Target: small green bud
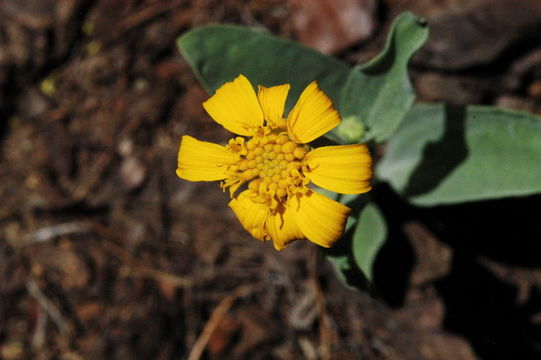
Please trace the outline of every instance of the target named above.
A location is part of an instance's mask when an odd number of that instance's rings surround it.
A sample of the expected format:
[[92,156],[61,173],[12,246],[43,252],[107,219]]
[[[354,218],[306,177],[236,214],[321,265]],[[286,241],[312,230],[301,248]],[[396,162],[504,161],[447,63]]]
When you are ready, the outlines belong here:
[[337,135],[341,138],[348,142],[358,142],[364,135],[366,131],[366,127],[362,120],[358,117],[354,115],[347,117],[343,119],[341,124],[336,130]]

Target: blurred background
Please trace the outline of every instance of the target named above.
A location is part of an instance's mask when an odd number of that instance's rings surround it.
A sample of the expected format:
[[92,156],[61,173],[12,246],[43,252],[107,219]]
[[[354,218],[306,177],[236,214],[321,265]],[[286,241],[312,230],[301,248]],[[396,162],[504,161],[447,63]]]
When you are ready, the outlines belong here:
[[[384,186],[374,191],[390,224],[390,238],[376,261],[376,298],[344,287],[314,245],[301,240],[280,252],[249,237],[226,206],[228,198],[215,183],[193,183],[177,179],[175,172],[180,135],[189,134],[208,141],[223,142],[231,136],[206,115],[200,104],[208,97],[175,47],[177,36],[198,25],[227,22],[245,25],[297,40],[351,64],[368,60],[381,49],[392,18],[405,9],[427,18],[431,29],[429,41],[411,63],[411,75],[420,101],[445,101],[457,104],[489,104],[541,113],[541,0],[115,0],[0,0],[0,359],[392,359],[541,359],[541,231],[539,227],[540,196],[425,209],[410,207]],[[540,164],[532,164],[532,171],[539,171]]]

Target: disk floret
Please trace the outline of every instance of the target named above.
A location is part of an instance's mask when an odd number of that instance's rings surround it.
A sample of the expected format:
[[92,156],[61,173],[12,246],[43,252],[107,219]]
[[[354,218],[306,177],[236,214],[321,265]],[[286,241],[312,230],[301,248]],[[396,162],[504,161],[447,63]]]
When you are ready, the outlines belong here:
[[309,182],[302,173],[302,162],[308,150],[307,145],[297,143],[291,140],[286,132],[276,132],[267,127],[262,127],[258,133],[246,142],[244,138],[239,137],[231,139],[227,147],[230,151],[236,153],[239,159],[237,163],[228,167],[234,181],[224,181],[221,185],[223,189],[230,187],[231,195],[244,183],[248,183],[248,188],[253,201],[268,205],[271,209],[275,209],[286,200],[288,196],[299,191]]

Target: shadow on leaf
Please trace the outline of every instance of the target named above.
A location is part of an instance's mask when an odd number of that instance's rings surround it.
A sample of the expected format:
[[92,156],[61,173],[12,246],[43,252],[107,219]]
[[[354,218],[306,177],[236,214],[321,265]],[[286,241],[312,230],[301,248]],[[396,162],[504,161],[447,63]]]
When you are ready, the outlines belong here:
[[411,175],[404,191],[404,197],[410,197],[427,193],[436,188],[460,163],[466,159],[468,152],[464,134],[465,130],[465,107],[447,104],[445,106],[444,130],[441,138],[437,141],[427,144],[423,151],[422,159]]
[[[357,221],[357,217],[351,217],[345,232],[341,239],[331,248],[326,249],[322,249],[323,253],[332,264],[341,280],[347,285],[355,289],[367,291],[374,296],[374,286],[357,264],[353,255],[353,236],[355,232],[355,226]],[[346,203],[352,210],[352,214],[359,214],[368,203],[366,198],[362,196],[358,196],[353,201]]]

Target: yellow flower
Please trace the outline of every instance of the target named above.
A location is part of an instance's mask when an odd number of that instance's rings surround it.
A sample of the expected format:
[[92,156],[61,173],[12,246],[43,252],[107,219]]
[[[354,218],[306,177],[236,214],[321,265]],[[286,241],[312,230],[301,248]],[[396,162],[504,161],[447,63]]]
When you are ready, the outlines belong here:
[[[282,116],[290,85],[286,84],[267,88],[260,85],[257,96],[248,78],[240,74],[236,79],[223,85],[202,105],[210,116],[229,131],[249,138],[233,137],[226,146],[201,141],[186,135],[182,137],[178,158],[177,176],[192,181],[208,181],[223,180],[220,185],[223,190],[229,189],[232,200],[229,204],[243,226],[254,237],[263,241],[272,240],[276,249],[280,250],[294,240],[305,238],[323,247],[330,247],[342,235],[350,209],[346,206],[314,191],[308,185],[312,183],[320,187],[343,194],[359,194],[371,190],[372,162],[367,146],[361,144],[321,147],[313,149],[308,143],[321,136],[340,124],[341,120],[331,101],[319,88],[317,82],[309,83],[286,119]],[[245,184],[246,189],[236,196],[236,191]]]

